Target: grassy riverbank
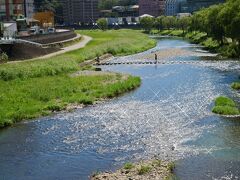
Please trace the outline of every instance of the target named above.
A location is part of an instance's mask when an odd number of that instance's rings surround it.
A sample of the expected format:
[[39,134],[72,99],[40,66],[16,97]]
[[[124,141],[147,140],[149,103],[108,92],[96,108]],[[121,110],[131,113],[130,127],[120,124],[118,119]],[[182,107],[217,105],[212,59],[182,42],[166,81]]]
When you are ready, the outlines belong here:
[[157,160],[153,160],[137,163],[127,163],[119,170],[118,170],[114,173],[98,173],[94,174],[91,178],[91,180],[118,179],[126,180],[129,179],[136,179],[140,180],[140,179],[144,180],[146,179],[150,180],[155,179],[160,179],[164,180],[171,179],[175,179],[175,177],[173,173],[174,167],[175,169],[175,164],[171,162],[167,162],[159,160],[155,159]]
[[117,74],[90,75],[70,76],[71,73],[81,70],[79,63],[84,61],[106,53],[111,53],[114,55],[124,55],[136,53],[151,48],[157,43],[139,31],[130,30],[90,31],[79,31],[78,32],[93,37],[93,40],[84,48],[63,54],[52,58],[32,61],[9,63],[0,65],[0,127],[4,127],[25,119],[30,119],[50,114],[51,112],[63,110],[70,104],[91,104],[95,101],[113,97],[133,89],[140,85],[140,78]]
[[219,42],[208,36],[207,37],[207,33],[196,31],[192,32],[188,32],[184,34],[182,30],[177,30],[173,29],[175,30],[164,30],[159,32],[155,30],[152,31],[153,34],[166,35],[180,37],[186,38],[187,39],[194,43],[202,45],[205,49],[210,51],[211,52],[218,53],[223,57],[229,58],[236,57],[237,55],[235,51],[234,53],[234,48],[232,48],[232,43],[226,43],[222,45]]
[[79,70],[79,63],[92,58],[108,53],[115,55],[125,55],[132,54],[146,50],[151,48],[155,46],[156,42],[140,31],[132,30],[126,30],[116,30],[102,31],[98,30],[90,31],[91,30],[78,31],[76,32],[83,34],[93,37],[93,40],[84,48],[66,53],[58,56],[42,60],[38,60],[22,62],[18,63],[9,63],[0,65],[0,79],[7,81],[20,78],[21,79],[46,76],[52,76],[75,71]]
[[110,74],[108,75],[84,76],[71,77],[67,75],[63,75],[50,77],[45,77],[33,78],[25,80],[0,81],[0,128],[22,120],[36,118],[44,115],[48,115],[55,111],[65,110],[68,104],[82,104],[86,105],[93,104],[94,101],[114,97],[140,86],[140,78],[129,76],[125,77],[125,75],[115,74]]
[[215,114],[228,115],[239,115],[240,113],[239,109],[238,108],[236,103],[231,99],[227,97],[219,96],[221,97],[216,98],[215,103],[215,105],[213,109],[212,108],[212,112],[217,113]]

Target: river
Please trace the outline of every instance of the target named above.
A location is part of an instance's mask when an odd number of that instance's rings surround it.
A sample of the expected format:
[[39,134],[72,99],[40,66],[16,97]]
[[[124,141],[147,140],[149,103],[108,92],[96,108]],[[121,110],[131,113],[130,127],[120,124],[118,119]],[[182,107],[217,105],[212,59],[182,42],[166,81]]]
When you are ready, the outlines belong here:
[[222,63],[201,61],[207,56],[211,59],[216,58],[211,54],[204,51],[198,46],[181,39],[168,38],[159,40],[155,48],[139,54],[130,56],[112,58],[115,62],[151,59],[154,53],[158,53],[160,60],[169,61],[200,61],[195,64],[185,64],[131,65],[101,66],[105,70],[133,74],[141,77],[142,81],[141,87],[125,95],[103,103],[77,110],[73,112],[65,112],[31,121],[22,122],[0,131],[0,179],[88,179],[93,172],[114,170],[122,166],[125,162],[146,159],[153,157],[176,161],[175,173],[181,179],[240,179],[240,120],[224,118],[211,113],[214,98],[223,95],[231,96],[235,101],[240,101],[239,93],[230,89],[230,84],[238,79],[240,72],[240,63],[231,61]]

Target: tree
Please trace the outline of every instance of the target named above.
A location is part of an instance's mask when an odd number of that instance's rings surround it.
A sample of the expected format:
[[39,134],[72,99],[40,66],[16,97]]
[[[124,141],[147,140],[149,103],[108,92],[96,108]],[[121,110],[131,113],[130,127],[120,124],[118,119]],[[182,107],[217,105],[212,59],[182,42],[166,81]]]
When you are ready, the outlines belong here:
[[187,17],[183,17],[179,19],[178,20],[178,25],[182,30],[184,35],[185,33],[185,32],[188,28],[190,24],[191,20],[191,18],[186,16]]
[[156,18],[155,21],[155,27],[159,30],[157,31],[161,31],[163,28],[163,22],[164,16],[160,16]]
[[104,31],[108,28],[108,24],[106,19],[105,18],[101,18],[97,20],[97,23],[100,29]]
[[62,23],[63,21],[63,7],[62,3],[58,0],[35,0],[34,3],[36,12],[42,12],[49,11],[53,12],[55,17],[54,17],[56,22],[58,22]]
[[166,27],[169,31],[171,27],[172,28],[176,26],[176,17],[172,16],[165,16],[163,19],[163,25],[165,29]]
[[218,41],[220,41],[222,45],[223,44],[224,30],[224,29],[223,25],[221,21],[221,17],[219,15],[220,10],[221,12],[222,6],[218,5],[216,5],[209,8],[208,9],[209,12],[208,13],[207,20],[208,32],[210,36],[211,36]]
[[150,32],[154,25],[154,18],[152,17],[142,17],[144,18],[140,18],[140,23],[143,28],[146,32]]

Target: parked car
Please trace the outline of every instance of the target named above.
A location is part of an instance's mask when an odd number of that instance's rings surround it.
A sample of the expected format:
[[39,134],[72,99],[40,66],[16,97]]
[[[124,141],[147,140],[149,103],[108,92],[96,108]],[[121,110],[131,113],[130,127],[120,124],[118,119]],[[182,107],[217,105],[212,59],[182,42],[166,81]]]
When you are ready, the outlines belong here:
[[39,30],[40,30],[39,26],[32,26],[29,31],[30,34],[33,35],[39,34]]
[[48,33],[55,33],[56,31],[56,29],[54,28],[48,28]]

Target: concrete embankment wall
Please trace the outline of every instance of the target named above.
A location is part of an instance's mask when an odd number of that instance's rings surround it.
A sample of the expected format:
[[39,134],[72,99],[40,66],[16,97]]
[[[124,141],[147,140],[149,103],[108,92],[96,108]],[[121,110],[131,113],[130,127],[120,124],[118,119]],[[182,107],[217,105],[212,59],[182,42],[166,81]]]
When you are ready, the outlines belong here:
[[[61,46],[61,41],[71,40],[72,39],[76,37],[77,37],[77,35],[74,31],[70,30],[69,31],[65,31],[51,34],[41,35],[34,35],[18,38],[23,40],[30,41],[30,43],[24,42],[11,44],[7,45],[0,45],[0,48],[4,51],[9,55],[10,60],[21,60],[34,58],[48,54],[60,50]],[[33,42],[38,43],[43,45],[52,43],[52,44],[56,43],[56,45],[47,46],[35,45],[34,43],[30,44]]]
[[37,46],[36,46],[29,44],[17,44],[19,43],[12,45],[11,51],[9,55],[11,60],[21,60],[34,58],[45,55],[50,53],[55,52],[59,50],[59,48],[44,48]]
[[67,31],[66,31],[50,34],[46,34],[34,35],[22,37],[18,37],[18,39],[22,39],[24,40],[31,41],[43,44],[53,43],[55,42],[64,41],[68,39],[71,39],[77,36],[75,32],[71,30]]

